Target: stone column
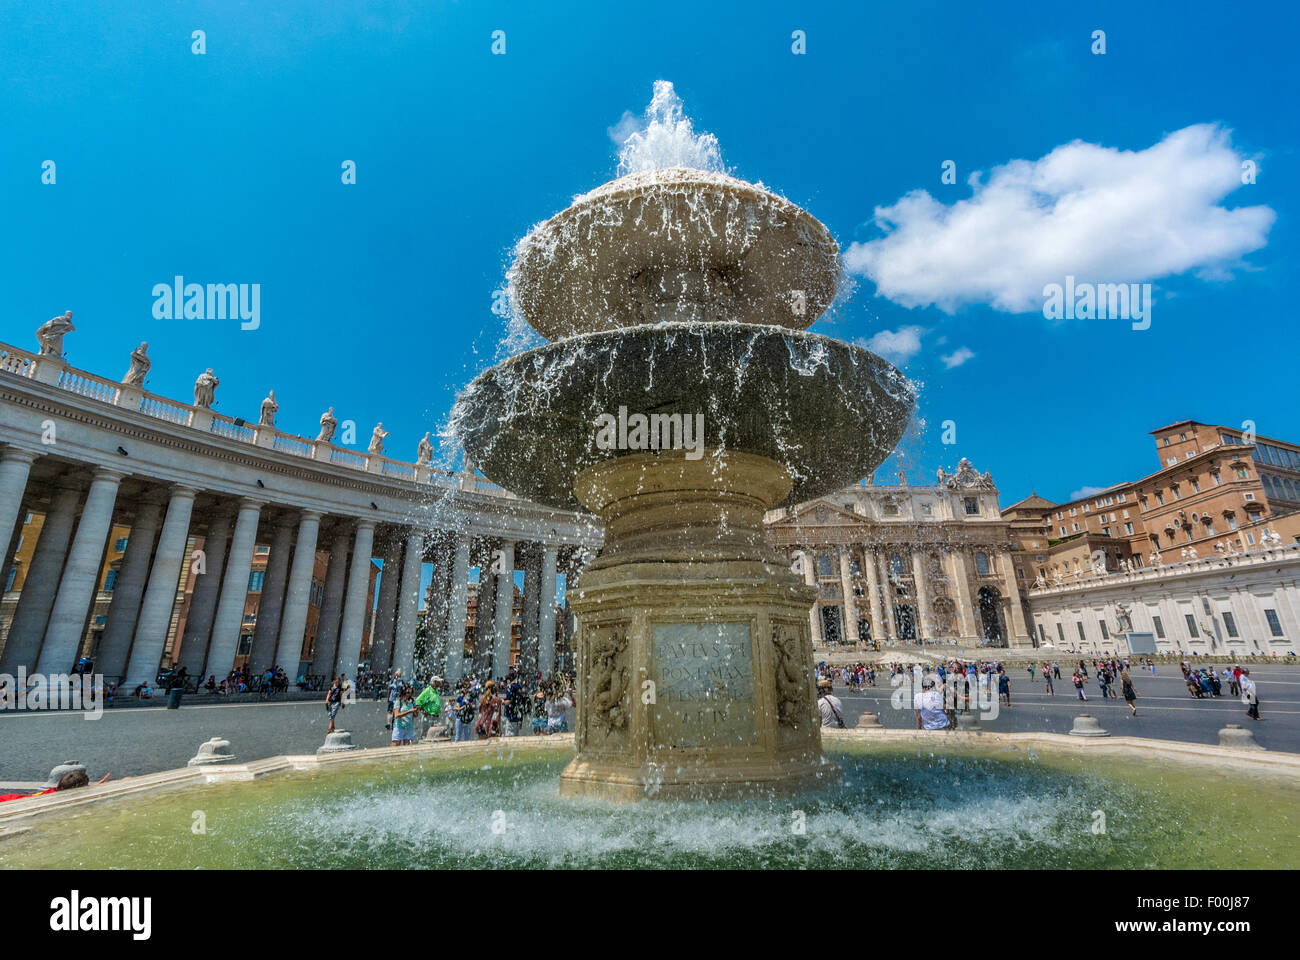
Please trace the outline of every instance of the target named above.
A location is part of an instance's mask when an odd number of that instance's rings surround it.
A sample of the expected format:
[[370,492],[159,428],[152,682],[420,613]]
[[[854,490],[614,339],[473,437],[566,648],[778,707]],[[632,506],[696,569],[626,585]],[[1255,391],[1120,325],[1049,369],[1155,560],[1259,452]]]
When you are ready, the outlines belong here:
[[341,618],[352,535],[352,531],[346,527],[337,531],[332,538],[324,588],[324,594],[318,622],[316,643],[313,651],[312,670],[314,674],[327,676],[331,681],[339,673],[335,669]]
[[75,522],[80,496],[80,488],[61,480],[56,486],[25,578],[0,662],[0,672],[14,675],[20,665],[34,672]]
[[512,634],[514,594],[515,544],[511,541],[503,541],[498,555],[501,573],[496,577],[496,602],[494,608],[493,643],[493,675],[504,676],[509,672]]
[[954,587],[959,614],[962,639],[977,642],[981,638],[969,577],[969,567],[964,549],[959,547],[951,550],[950,557]]
[[521,565],[524,571],[524,580],[519,668],[520,675],[527,677],[535,675],[538,667],[540,640],[541,573],[541,555],[535,544],[528,548]]
[[1032,646],[1025,619],[1017,580],[1011,554],[1000,550],[997,555],[998,565],[1007,586],[1008,599],[1010,606],[1010,631],[1012,635],[1008,640],[1008,647],[1021,647]]
[[[293,549],[294,529],[297,522],[294,516],[282,516],[275,521],[270,552],[267,564],[250,653],[250,662],[254,673],[263,673],[267,668],[281,665],[276,657],[291,555]],[[296,670],[296,660],[286,668],[286,673]],[[290,676],[291,683],[297,677]]]
[[925,551],[912,551],[913,580],[917,604],[917,622],[916,626],[918,639],[933,639],[933,626],[931,614],[929,587],[925,576],[926,556]]
[[[392,666],[401,668],[406,676],[411,676],[415,668],[414,654],[419,610],[419,597],[424,549],[424,534],[418,530],[409,530],[401,562],[401,577],[396,599],[397,612],[393,646]],[[431,631],[425,643],[432,643],[435,638]]]
[[856,646],[859,642],[858,619],[856,597],[853,592],[853,583],[851,569],[851,558],[848,548],[841,548],[839,552],[839,568],[843,601],[843,610],[845,637],[846,641]]
[[549,677],[555,671],[556,655],[556,605],[558,546],[543,543],[540,574],[538,625],[539,644],[538,655],[538,667],[544,677]]
[[354,680],[360,658],[366,613],[366,604],[369,582],[375,524],[373,520],[366,519],[357,521],[339,636],[338,672]]
[[390,539],[385,549],[379,583],[377,607],[371,637],[370,654],[371,670],[376,673],[388,670],[392,666],[393,636],[396,614],[396,607],[401,575],[402,546],[400,536],[394,535]]
[[[23,514],[23,499],[31,466],[37,455],[11,446],[6,446],[0,457],[0,543],[8,543]],[[0,568],[0,579],[7,574],[8,566],[12,560],[12,553],[4,555]]]
[[454,538],[454,547],[449,579],[446,637],[446,655],[445,678],[450,681],[459,680],[464,674],[464,643],[467,626],[468,575],[470,554],[470,544],[465,536],[457,534]]
[[220,677],[232,669],[240,641],[252,562],[261,510],[266,501],[241,498],[216,610],[209,650],[207,670]]
[[226,554],[234,523],[234,511],[223,507],[209,518],[203,547],[201,572],[194,574],[194,587],[180,647],[178,663],[184,666],[189,674],[204,676],[208,650],[224,567]]
[[497,593],[497,578],[485,564],[480,564],[476,610],[476,617],[473,635],[473,672],[481,677],[491,676],[494,651],[495,613]]
[[285,670],[291,682],[297,679],[298,666],[301,662],[321,515],[312,511],[303,511],[298,520],[298,527],[292,562],[288,576],[285,599],[280,620],[275,659]]
[[883,613],[885,620],[882,640],[891,641],[897,639],[897,629],[895,608],[896,594],[896,589],[891,577],[890,557],[888,548],[884,548],[877,558],[878,568],[880,572],[882,595]]
[[804,548],[801,552],[803,557],[805,584],[817,589],[817,596],[809,612],[811,641],[814,647],[821,647],[824,642],[820,609],[820,589],[816,567],[816,556],[814,552]]
[[172,490],[137,623],[124,683],[135,684],[148,680],[151,684],[155,680],[168,635],[181,567],[184,560],[190,522],[196,490],[183,486],[174,486]]
[[124,672],[143,597],[154,545],[162,519],[162,499],[154,494],[145,496],[136,511],[130,529],[127,546],[114,588],[94,669],[108,677],[117,677]]
[[110,532],[118,488],[124,474],[101,467],[96,469],[68,555],[46,629],[44,642],[36,671],[47,675],[67,672],[74,667],[86,629],[87,616],[96,593],[106,540]]
[[883,641],[888,635],[885,626],[885,619],[882,606],[880,577],[877,558],[869,548],[862,551],[862,568],[868,583],[869,602],[871,621],[871,640],[876,641]]

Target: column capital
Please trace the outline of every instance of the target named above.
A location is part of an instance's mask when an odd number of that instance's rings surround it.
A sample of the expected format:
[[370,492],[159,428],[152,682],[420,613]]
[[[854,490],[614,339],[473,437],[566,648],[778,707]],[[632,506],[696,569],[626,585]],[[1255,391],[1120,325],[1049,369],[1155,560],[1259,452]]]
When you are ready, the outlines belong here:
[[94,468],[92,476],[92,480],[108,479],[119,482],[126,477],[126,472],[100,465]]
[[355,523],[355,527],[356,531],[369,530],[373,531],[376,527],[377,521],[373,519],[363,518],[356,518]]
[[38,458],[38,454],[12,445],[8,443],[0,453],[0,462],[5,463],[24,463],[31,464]]
[[319,523],[323,518],[323,512],[307,509],[303,509],[298,512],[298,518],[299,523],[313,520]]
[[171,485],[168,490],[171,500],[182,499],[194,499],[199,492],[197,488],[182,484],[177,483]]
[[240,511],[255,509],[259,511],[268,504],[268,500],[245,496],[239,499],[238,504]]

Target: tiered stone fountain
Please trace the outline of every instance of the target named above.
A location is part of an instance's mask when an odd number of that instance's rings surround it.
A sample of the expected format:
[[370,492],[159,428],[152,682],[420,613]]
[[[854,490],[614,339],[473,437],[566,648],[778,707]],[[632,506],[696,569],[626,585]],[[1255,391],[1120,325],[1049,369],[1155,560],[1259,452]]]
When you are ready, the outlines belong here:
[[[818,496],[870,474],[898,442],[915,404],[912,388],[896,369],[863,349],[803,331],[830,305],[838,280],[838,247],[823,225],[800,208],[754,184],[716,173],[677,168],[626,175],[584,196],[521,240],[510,275],[512,296],[524,319],[553,343],[515,357],[477,376],[458,400],[452,419],[454,432],[485,476],[522,496],[559,507],[584,506],[605,520],[605,547],[567,592],[578,621],[578,755],[563,773],[563,791],[630,799],[795,791],[835,780],[839,770],[823,757],[812,675],[809,611],[816,593],[762,537],[762,514],[776,505]],[[701,422],[704,443],[691,451],[671,426]],[[600,425],[627,422],[616,443],[599,441]]]

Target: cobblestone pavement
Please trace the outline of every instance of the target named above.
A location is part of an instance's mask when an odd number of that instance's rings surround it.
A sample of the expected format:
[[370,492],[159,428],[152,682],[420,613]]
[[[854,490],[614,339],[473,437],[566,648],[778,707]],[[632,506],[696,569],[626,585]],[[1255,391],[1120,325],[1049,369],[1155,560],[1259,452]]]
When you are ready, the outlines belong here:
[[[96,721],[74,713],[0,713],[0,781],[43,781],[53,766],[68,759],[86,763],[93,778],[131,776],[184,766],[201,742],[218,735],[229,739],[239,760],[252,760],[280,754],[313,753],[323,742],[328,722],[322,702],[185,705],[174,711],[159,707],[108,710]],[[1252,730],[1261,744],[1273,750],[1300,752],[1300,668],[1265,666],[1251,668],[1260,690],[1262,723],[1249,720],[1239,699],[1195,700],[1188,696],[1176,666],[1159,666],[1155,677],[1134,673],[1140,716],[1131,719],[1123,700],[1101,701],[1094,675],[1087,688],[1088,703],[1078,702],[1067,676],[1056,682],[1056,697],[1046,696],[1041,678],[1032,684],[1024,668],[1011,668],[1012,706],[984,725],[990,730],[1068,732],[1077,713],[1091,713],[1113,734],[1217,744],[1218,730],[1227,723],[1240,723]],[[861,712],[876,712],[886,727],[914,727],[915,719],[909,703],[903,711],[891,708],[887,673],[877,686],[852,695],[841,684],[835,691],[844,701],[846,724],[854,727]],[[363,747],[384,746],[391,737],[383,728],[385,703],[364,699],[344,709],[338,727],[353,732],[353,741]]]

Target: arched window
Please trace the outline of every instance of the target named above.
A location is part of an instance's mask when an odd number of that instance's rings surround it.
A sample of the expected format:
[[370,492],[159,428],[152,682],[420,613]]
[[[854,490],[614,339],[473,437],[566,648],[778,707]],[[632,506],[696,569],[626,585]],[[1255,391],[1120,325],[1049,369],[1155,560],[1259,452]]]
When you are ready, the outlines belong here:
[[817,561],[818,575],[821,577],[832,577],[832,572],[831,561],[829,555],[822,553],[817,555]]
[[987,576],[990,572],[990,566],[987,554],[982,552],[978,552],[975,557],[977,570],[978,574]]
[[891,555],[890,562],[891,572],[898,577],[904,574],[903,562],[900,554],[896,553]]

